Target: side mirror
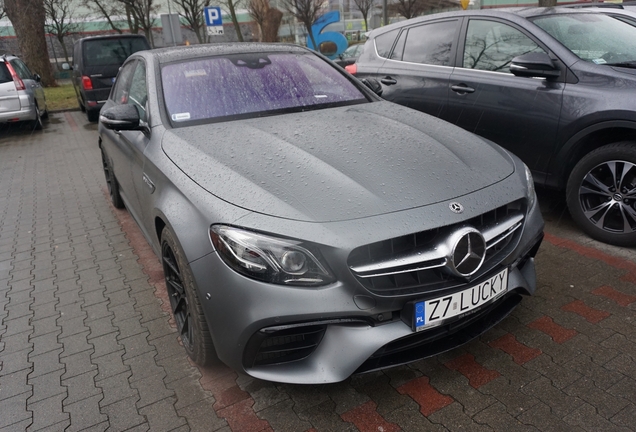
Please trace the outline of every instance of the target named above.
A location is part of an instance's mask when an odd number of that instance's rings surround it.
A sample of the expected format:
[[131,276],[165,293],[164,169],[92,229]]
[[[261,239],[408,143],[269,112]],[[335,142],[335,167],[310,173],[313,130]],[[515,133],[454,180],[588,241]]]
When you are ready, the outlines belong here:
[[100,112],[99,121],[102,125],[108,129],[116,131],[129,130],[141,130],[139,113],[134,105],[117,105]]
[[71,65],[70,64],[65,62],[65,63],[62,64],[62,69],[65,70],[71,70],[73,69]]
[[561,73],[554,63],[546,53],[528,53],[523,55],[513,58],[510,67],[510,72],[517,76],[535,78],[552,78],[559,77]]
[[33,79],[37,82],[41,82],[41,78],[39,74],[35,73],[34,75],[33,73]]
[[383,90],[382,86],[379,81],[373,78],[364,78],[360,81],[364,84],[376,94],[381,97]]

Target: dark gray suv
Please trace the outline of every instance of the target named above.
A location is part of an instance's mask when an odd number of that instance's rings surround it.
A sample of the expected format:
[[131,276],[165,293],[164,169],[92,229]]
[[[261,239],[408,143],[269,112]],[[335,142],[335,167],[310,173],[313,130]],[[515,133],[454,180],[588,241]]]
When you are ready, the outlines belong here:
[[383,98],[434,115],[494,141],[518,155],[531,169],[537,184],[566,190],[568,206],[575,221],[593,238],[617,245],[636,246],[636,28],[612,17],[594,11],[559,8],[524,8],[520,9],[465,11],[431,15],[401,22],[373,31],[353,72],[360,78],[375,78],[382,82]]

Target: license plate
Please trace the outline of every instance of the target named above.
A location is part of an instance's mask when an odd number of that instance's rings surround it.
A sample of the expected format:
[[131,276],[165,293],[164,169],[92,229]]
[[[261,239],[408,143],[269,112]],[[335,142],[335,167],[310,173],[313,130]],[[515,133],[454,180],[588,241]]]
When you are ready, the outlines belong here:
[[504,269],[503,271],[486,280],[480,284],[456,293],[446,296],[415,303],[414,308],[414,328],[416,332],[442,323],[444,320],[466,314],[484,305],[493,301],[502,295],[507,291],[508,273],[508,269]]

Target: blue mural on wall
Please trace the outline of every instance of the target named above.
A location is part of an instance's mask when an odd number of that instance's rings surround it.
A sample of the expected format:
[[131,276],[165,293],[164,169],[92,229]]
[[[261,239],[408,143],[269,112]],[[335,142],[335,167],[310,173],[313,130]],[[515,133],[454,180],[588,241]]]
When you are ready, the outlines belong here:
[[[331,59],[335,59],[340,54],[346,50],[348,46],[348,42],[344,35],[340,33],[332,31],[322,32],[323,29],[330,24],[335,23],[340,21],[340,15],[339,11],[332,11],[323,15],[317,19],[312,27],[312,32],[316,43],[319,47],[321,43],[330,42],[335,44],[337,49],[335,53],[327,56]],[[310,37],[307,34],[307,46],[311,49],[318,51],[320,50],[314,47]]]

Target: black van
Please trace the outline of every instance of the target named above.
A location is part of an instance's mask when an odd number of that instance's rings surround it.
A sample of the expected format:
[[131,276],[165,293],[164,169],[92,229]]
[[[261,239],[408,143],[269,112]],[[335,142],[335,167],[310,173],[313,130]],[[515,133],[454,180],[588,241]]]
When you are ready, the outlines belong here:
[[86,112],[89,121],[93,122],[98,120],[99,111],[109,96],[110,90],[120,67],[129,56],[138,51],[150,49],[150,45],[144,35],[118,35],[99,36],[83,38],[74,43],[73,54],[73,76],[74,82],[79,91],[78,102],[82,111]]

